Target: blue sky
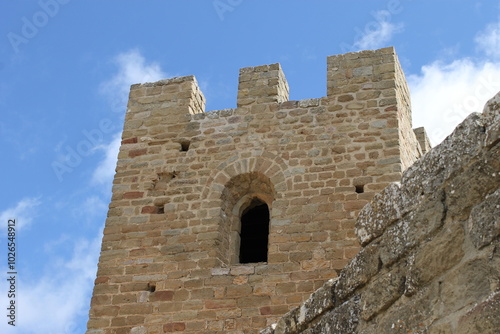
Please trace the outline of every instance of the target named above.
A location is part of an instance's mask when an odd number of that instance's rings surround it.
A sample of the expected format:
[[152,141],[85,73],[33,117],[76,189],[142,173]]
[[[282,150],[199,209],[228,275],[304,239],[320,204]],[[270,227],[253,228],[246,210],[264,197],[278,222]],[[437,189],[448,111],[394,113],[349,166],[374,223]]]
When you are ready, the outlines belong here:
[[39,0],[35,1],[1,1],[0,6],[0,133],[2,163],[0,205],[0,311],[7,307],[6,227],[9,217],[17,220],[18,311],[16,327],[7,326],[7,317],[0,312],[0,333],[72,334],[85,332],[91,295],[126,105],[129,84],[192,74],[196,76],[207,99],[207,110],[235,108],[239,68],[280,62],[290,85],[291,99],[316,98],[326,95],[326,57],[330,55],[394,45],[410,85],[412,95],[414,127],[425,126],[433,144],[439,143],[470,112],[481,111],[486,100],[500,90],[500,2],[496,0],[460,1],[387,0],[383,1],[268,1],[258,0],[124,1]]

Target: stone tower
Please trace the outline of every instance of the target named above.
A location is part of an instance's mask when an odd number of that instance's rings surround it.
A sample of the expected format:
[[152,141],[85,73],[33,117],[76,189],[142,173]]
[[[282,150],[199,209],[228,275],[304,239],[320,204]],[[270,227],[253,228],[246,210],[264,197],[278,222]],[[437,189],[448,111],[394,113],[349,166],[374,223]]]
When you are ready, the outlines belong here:
[[416,137],[411,127],[410,99],[406,82],[393,47],[328,57],[327,97],[288,102],[289,87],[279,64],[240,69],[237,108],[205,112],[205,100],[193,75],[132,86],[113,186],[113,193],[106,223],[91,308],[87,334],[164,333],[255,333],[303,301],[327,280],[334,277],[360,249],[353,231],[355,218],[361,208],[379,191],[392,182],[428,148],[425,135]]

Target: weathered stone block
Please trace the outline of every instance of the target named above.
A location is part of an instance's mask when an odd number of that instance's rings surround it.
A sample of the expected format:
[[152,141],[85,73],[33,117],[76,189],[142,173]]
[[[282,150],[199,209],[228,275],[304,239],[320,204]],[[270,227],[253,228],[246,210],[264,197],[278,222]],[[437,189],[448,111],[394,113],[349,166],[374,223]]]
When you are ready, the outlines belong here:
[[455,219],[467,219],[473,206],[477,204],[483,199],[485,195],[495,191],[500,185],[500,145],[496,145],[489,150],[476,155],[475,159],[466,166],[464,172],[452,179],[450,183],[446,186],[447,205],[450,211],[455,217]]
[[367,322],[380,312],[386,309],[396,301],[403,293],[405,285],[405,278],[404,273],[400,268],[396,268],[393,270],[385,273],[381,273],[366,286],[365,289],[366,293],[361,296],[361,317]]
[[328,310],[334,307],[335,303],[334,287],[336,283],[337,279],[331,279],[325,283],[322,287],[317,290],[299,307],[298,323],[303,327],[308,323]]
[[445,207],[443,201],[444,193],[441,191],[436,193],[414,211],[408,214],[386,230],[384,234],[380,239],[380,259],[385,266],[389,266],[406,254],[414,247],[420,243],[426,238],[433,234],[438,228],[442,226],[445,215]]
[[480,152],[481,144],[484,140],[485,135],[480,114],[474,113],[468,116],[454,131],[450,136],[406,170],[402,177],[401,184],[401,188],[403,215],[417,207],[425,197],[425,195],[431,195],[434,191],[442,186],[446,180],[450,179],[460,171],[462,166],[466,166],[469,161]]
[[467,222],[467,229],[470,237],[475,247],[479,249],[489,244],[500,235],[500,191],[498,188],[495,192],[487,196],[483,201],[472,208],[471,213]]
[[340,302],[342,302],[357,289],[371,279],[379,270],[380,263],[379,256],[379,243],[374,242],[362,249],[341,272],[337,283],[334,288],[335,294]]
[[336,333],[357,333],[357,329],[360,318],[360,305],[359,296],[355,296],[336,308],[326,313],[313,327],[302,332],[304,334],[313,334]]
[[441,299],[445,307],[450,313],[463,307],[471,305],[485,299],[493,292],[492,288],[497,290],[500,286],[500,258],[497,254],[494,259],[482,259],[472,260],[461,265],[449,272],[443,277],[442,284]]
[[439,285],[437,282],[420,289],[415,295],[410,298],[403,296],[397,300],[386,310],[378,314],[370,322],[360,322],[359,329],[359,334],[384,333],[394,333],[399,334],[416,333],[423,334],[431,323],[435,322],[434,306],[438,304],[439,298]]
[[423,285],[430,281],[435,277],[441,274],[455,265],[464,257],[464,251],[462,245],[464,241],[464,231],[461,225],[457,223],[452,223],[447,225],[435,236],[429,241],[420,246],[416,253],[414,266],[411,270],[410,274],[412,282],[418,282],[419,285]]
[[360,212],[356,221],[356,233],[361,244],[364,245],[368,243],[375,238],[381,235],[385,230],[389,226],[401,216],[401,199],[399,191],[400,184],[396,183],[392,183],[380,193],[374,196],[373,200],[369,204],[365,205]]
[[498,334],[500,329],[500,294],[498,291],[493,293],[483,302],[473,307],[463,316],[459,320],[456,333],[459,334]]

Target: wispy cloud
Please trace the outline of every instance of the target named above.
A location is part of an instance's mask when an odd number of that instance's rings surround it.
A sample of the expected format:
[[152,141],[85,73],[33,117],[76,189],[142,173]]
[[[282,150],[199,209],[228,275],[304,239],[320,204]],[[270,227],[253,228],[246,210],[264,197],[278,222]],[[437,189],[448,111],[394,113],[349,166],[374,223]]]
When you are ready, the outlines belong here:
[[476,36],[475,41],[479,50],[483,52],[488,56],[493,58],[500,59],[500,22],[497,23],[489,24],[484,31],[479,32]]
[[[90,297],[93,286],[102,235],[102,228],[94,239],[79,239],[73,243],[72,254],[69,259],[65,260],[55,257],[51,261],[52,265],[46,269],[45,274],[40,277],[32,278],[24,278],[19,275],[18,290],[19,316],[20,320],[16,323],[16,327],[8,326],[5,321],[0,323],[0,332],[8,334],[27,333],[48,334],[72,334],[83,333],[85,329],[81,326],[87,321]],[[3,293],[0,297],[0,303],[7,306],[7,300]],[[5,273],[6,268],[2,268]]]
[[116,133],[109,144],[99,146],[98,149],[104,152],[104,158],[98,165],[94,171],[92,177],[92,182],[95,184],[102,184],[107,185],[111,184],[115,171],[116,163],[121,141],[121,133]]
[[17,230],[19,230],[28,227],[36,216],[37,214],[37,209],[41,202],[40,197],[28,197],[21,200],[14,206],[6,209],[0,213],[0,221],[4,230],[8,219],[16,219],[16,226]]
[[394,23],[390,22],[391,14],[388,10],[380,10],[372,14],[375,20],[366,25],[364,30],[354,43],[354,48],[358,50],[364,50],[375,49],[387,46],[387,43],[392,39],[393,35],[403,30],[403,23]]
[[491,56],[497,55],[500,51],[495,46],[498,42],[498,26],[488,25],[484,30],[478,33],[475,41],[479,49],[483,52],[475,58],[461,58],[450,61],[437,60],[421,68],[421,73],[409,76],[408,80],[412,95],[412,99],[414,126],[425,126],[431,141],[434,145],[440,142],[468,115],[473,112],[481,112],[485,103],[500,90],[500,58],[492,59]]
[[101,84],[100,91],[109,98],[114,111],[124,111],[126,106],[130,85],[137,83],[151,82],[166,78],[167,76],[162,70],[159,64],[154,62],[146,62],[146,60],[143,56],[137,49],[133,49],[126,52],[122,53],[115,57],[114,63],[118,68],[118,72],[109,80]]

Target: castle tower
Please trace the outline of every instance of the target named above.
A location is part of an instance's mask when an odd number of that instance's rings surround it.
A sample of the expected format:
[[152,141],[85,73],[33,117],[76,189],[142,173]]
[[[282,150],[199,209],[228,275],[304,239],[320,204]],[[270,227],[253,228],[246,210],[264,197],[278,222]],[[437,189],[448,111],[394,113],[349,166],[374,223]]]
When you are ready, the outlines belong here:
[[354,231],[354,221],[359,210],[379,191],[391,182],[399,180],[403,170],[422,154],[422,149],[412,130],[408,88],[393,48],[328,57],[327,97],[288,102],[288,85],[279,63],[240,69],[237,108],[205,112],[205,100],[193,75],[132,86],[123,133],[92,301],[87,334],[164,333],[256,333],[299,304],[327,280],[334,277],[359,250]]

